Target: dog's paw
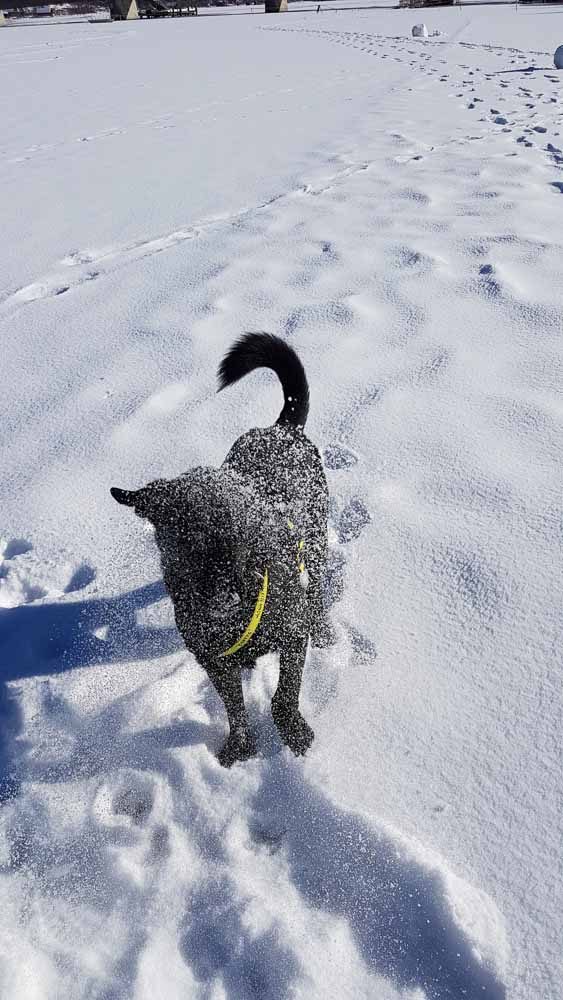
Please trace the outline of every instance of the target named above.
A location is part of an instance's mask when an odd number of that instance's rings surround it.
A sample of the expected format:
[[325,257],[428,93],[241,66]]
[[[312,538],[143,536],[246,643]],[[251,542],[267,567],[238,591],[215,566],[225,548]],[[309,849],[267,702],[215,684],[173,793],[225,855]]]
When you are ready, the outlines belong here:
[[296,755],[304,755],[313,743],[315,733],[298,710],[289,715],[279,710],[272,703],[272,715],[282,741]]
[[235,762],[246,760],[256,755],[257,751],[257,744],[255,736],[248,727],[241,727],[230,732],[229,736],[223,745],[218,755],[219,763],[224,767],[230,768]]

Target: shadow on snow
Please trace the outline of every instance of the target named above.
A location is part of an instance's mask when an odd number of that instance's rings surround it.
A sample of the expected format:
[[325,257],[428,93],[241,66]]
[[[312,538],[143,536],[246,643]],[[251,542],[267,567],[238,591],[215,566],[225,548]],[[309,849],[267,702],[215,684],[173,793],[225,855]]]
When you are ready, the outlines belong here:
[[471,943],[454,921],[442,872],[415,860],[397,839],[357,815],[343,810],[304,778],[299,763],[278,757],[264,773],[264,779],[252,805],[251,831],[257,843],[282,843],[286,851],[293,883],[309,905],[346,919],[367,967],[391,981],[398,990],[421,988],[428,1000],[504,1000],[506,993],[503,984],[479,962]]
[[[157,581],[118,597],[64,602],[34,603],[0,611],[0,803],[18,794],[19,785],[13,758],[15,741],[21,729],[20,711],[17,694],[9,683],[34,676],[51,675],[86,666],[160,657],[184,648],[176,628],[154,628],[141,626],[135,618],[139,610],[159,601],[166,596],[163,583]],[[20,755],[24,748],[20,743]]]

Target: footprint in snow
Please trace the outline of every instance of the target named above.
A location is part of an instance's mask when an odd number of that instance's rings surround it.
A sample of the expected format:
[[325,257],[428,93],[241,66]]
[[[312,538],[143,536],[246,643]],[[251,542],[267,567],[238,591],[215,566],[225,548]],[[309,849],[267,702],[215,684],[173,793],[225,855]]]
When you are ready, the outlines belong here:
[[359,497],[353,497],[340,514],[335,525],[340,544],[344,544],[356,539],[359,537],[363,529],[371,520],[371,516],[364,503]]
[[154,796],[152,789],[148,786],[142,787],[131,785],[128,787],[122,788],[114,795],[112,805],[113,813],[117,816],[121,815],[129,818],[133,822],[138,825],[142,825],[150,814],[153,806]]
[[495,276],[495,271],[493,265],[489,264],[485,264],[479,268],[480,284],[481,289],[487,297],[496,298],[502,293],[502,288],[500,283]]
[[34,555],[32,544],[23,538],[16,538],[8,541],[0,540],[0,608],[12,609],[25,604],[30,604],[45,597],[48,593],[44,578],[45,574]]
[[[0,544],[0,557],[4,560],[8,561],[25,554],[32,551],[33,547],[32,543],[25,539],[21,538],[15,538]],[[3,551],[2,550],[2,545],[4,546]]]
[[358,461],[357,455],[350,449],[343,445],[335,443],[327,445],[323,451],[322,455],[325,467],[331,470],[336,470],[353,467]]
[[152,778],[142,772],[127,768],[118,771],[116,775],[103,783],[98,789],[93,804],[93,813],[99,824],[110,827],[126,825],[140,827],[146,823],[152,812],[155,800],[155,787]]
[[93,255],[86,251],[75,250],[70,252],[62,261],[61,263],[70,267],[85,264],[92,263],[95,259]]
[[345,627],[350,641],[354,662],[366,664],[372,662],[377,656],[377,650],[373,641],[358,630],[349,622],[344,622]]
[[324,241],[321,245],[321,250],[322,254],[326,256],[330,260],[335,262],[339,262],[339,256],[335,251],[333,245],[330,241]]
[[65,588],[65,593],[73,593],[86,588],[91,583],[96,579],[96,573],[93,567],[86,563],[77,567],[72,574],[70,579]]

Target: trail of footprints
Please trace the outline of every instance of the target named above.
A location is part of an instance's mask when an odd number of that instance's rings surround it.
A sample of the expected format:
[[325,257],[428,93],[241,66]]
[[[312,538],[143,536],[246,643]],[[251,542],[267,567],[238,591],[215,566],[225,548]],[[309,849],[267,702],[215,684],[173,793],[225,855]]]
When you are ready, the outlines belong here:
[[[455,137],[449,141],[456,143],[486,139],[489,130],[494,129],[514,136],[515,145],[520,149],[541,148],[554,168],[563,171],[563,145],[559,130],[561,115],[557,116],[559,75],[529,65],[530,53],[490,46],[478,46],[457,43],[470,49],[478,49],[511,62],[506,72],[492,73],[477,67],[473,71],[466,63],[457,64],[463,78],[456,83],[444,67],[448,66],[446,59],[436,56],[436,48],[450,43],[434,39],[424,44],[432,46],[432,51],[425,51],[425,45],[412,43],[408,40],[365,33],[296,28],[274,28],[269,30],[302,32],[340,44],[357,48],[382,59],[392,56],[419,74],[433,76],[439,82],[453,87],[451,96],[456,99],[467,98],[466,110],[477,114],[481,133]],[[220,219],[203,219],[167,234],[97,251],[72,250],[51,273],[25,287],[0,293],[0,316],[8,316],[23,306],[41,299],[58,297],[115,269],[197,238],[216,228],[242,222],[254,214],[268,208],[272,202],[264,202]],[[342,166],[325,184],[305,185],[300,193],[314,197],[329,193],[335,184],[359,172],[369,170],[369,162]],[[489,81],[498,81],[499,92],[497,105],[488,104],[478,93],[478,81],[483,77]],[[434,147],[429,146],[397,157],[398,162],[420,161],[432,153]],[[549,185],[554,193],[563,193],[563,180],[554,179]],[[414,199],[426,198],[423,193],[408,189],[404,196]],[[545,81],[544,90],[535,90],[539,73]],[[292,322],[301,322],[302,316],[288,319],[290,334]],[[99,135],[119,134],[120,130],[109,129]],[[289,191],[280,198],[294,197],[300,191]],[[522,74],[530,79],[530,86],[522,83]],[[545,108],[543,116],[539,111],[540,101]],[[512,107],[519,100],[521,107]]]
[[[551,132],[552,141],[540,147],[555,167],[563,169],[563,154],[559,137],[563,119],[563,114],[558,112],[562,75],[553,70],[529,62],[531,56],[536,56],[541,63],[551,58],[546,52],[524,52],[514,48],[433,39],[414,44],[403,37],[395,38],[376,34],[350,31],[342,32],[327,29],[275,28],[267,30],[297,31],[324,38],[334,43],[354,48],[383,60],[389,58],[416,72],[417,76],[428,76],[455,89],[451,96],[457,99],[466,99],[466,110],[481,112],[478,122],[484,127],[483,139],[491,126],[500,126],[505,133],[519,132],[515,140],[518,145],[531,149],[536,146],[538,138]],[[430,45],[434,48],[454,44],[495,56],[510,63],[506,71],[490,71],[479,67],[471,68],[468,64],[458,63],[456,69],[461,71],[461,79],[456,79],[439,66],[448,67],[447,59],[436,58],[434,52],[426,50]],[[521,108],[493,109],[485,110],[486,101],[477,94],[480,79],[495,83],[499,91],[498,103],[505,104],[520,100]],[[523,75],[535,84],[532,88],[520,84]],[[560,191],[561,183],[553,183],[551,187]],[[541,79],[540,90],[535,89]]]
[[[26,305],[45,299],[56,298],[74,289],[123,267],[201,237],[217,229],[231,229],[236,225],[241,226],[276,203],[300,196],[318,197],[330,192],[333,188],[355,174],[367,171],[370,165],[364,162],[353,163],[343,162],[327,176],[322,184],[306,184],[235,212],[216,217],[206,218],[166,234],[98,250],[71,250],[54,268],[52,272],[29,284],[16,289],[0,292],[0,319],[10,316]],[[331,260],[331,243],[326,243],[322,251],[327,261]],[[288,322],[291,333],[291,318]]]

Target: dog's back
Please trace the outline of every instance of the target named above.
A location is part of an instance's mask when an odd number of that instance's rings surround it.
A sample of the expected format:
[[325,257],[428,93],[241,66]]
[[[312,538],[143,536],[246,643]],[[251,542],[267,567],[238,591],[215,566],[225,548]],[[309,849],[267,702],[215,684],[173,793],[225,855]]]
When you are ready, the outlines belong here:
[[269,334],[248,334],[232,346],[219,368],[220,388],[224,388],[259,367],[268,367],[279,376],[284,395],[284,406],[275,424],[271,427],[251,429],[237,440],[223,463],[246,480],[260,500],[291,522],[314,544],[318,533],[325,534],[328,511],[328,492],[322,461],[317,448],[305,435],[304,429],[309,407],[309,390],[306,375],[300,360],[292,348],[279,338]]

